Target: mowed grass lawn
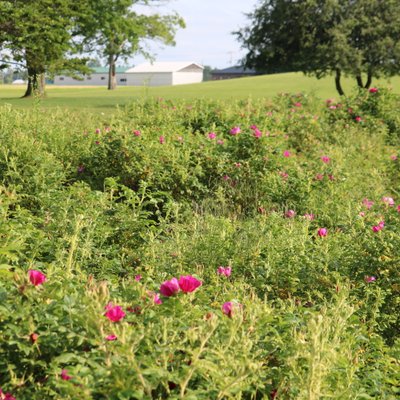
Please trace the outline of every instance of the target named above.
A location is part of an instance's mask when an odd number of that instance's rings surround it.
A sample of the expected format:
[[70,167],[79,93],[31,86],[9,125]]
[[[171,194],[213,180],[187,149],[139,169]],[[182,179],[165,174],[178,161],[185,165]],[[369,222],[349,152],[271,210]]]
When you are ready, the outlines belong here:
[[[150,97],[161,97],[167,99],[194,99],[205,98],[219,100],[224,100],[244,98],[272,98],[279,93],[287,92],[292,93],[305,92],[314,94],[322,99],[338,97],[334,84],[334,77],[328,77],[318,80],[312,77],[305,76],[301,73],[287,73],[219,81],[210,81],[197,84],[157,87],[119,87],[113,91],[109,91],[104,87],[64,87],[47,85],[47,98],[39,100],[42,107],[58,107],[82,110],[87,109],[100,112],[109,111],[118,106],[123,106],[135,100]],[[39,102],[38,100],[21,98],[25,90],[25,86],[1,85],[0,90],[0,105],[10,104],[18,108],[28,108]],[[394,92],[400,93],[400,77],[396,77],[389,80],[374,81],[372,85],[392,87]],[[343,78],[343,86],[347,94],[351,93],[355,88],[355,79]]]

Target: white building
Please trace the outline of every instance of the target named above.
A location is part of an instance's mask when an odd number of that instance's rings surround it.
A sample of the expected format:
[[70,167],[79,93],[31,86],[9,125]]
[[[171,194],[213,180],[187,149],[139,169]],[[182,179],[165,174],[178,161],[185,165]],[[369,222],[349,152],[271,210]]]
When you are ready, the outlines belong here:
[[[56,75],[54,78],[54,85],[69,86],[75,85],[88,86],[108,86],[108,67],[99,67],[97,68],[92,68],[93,72],[91,74],[82,76],[82,80],[72,78],[72,77],[64,75]],[[127,86],[127,77],[126,73],[127,68],[117,67],[116,72],[117,86]]]
[[162,86],[183,84],[196,83],[202,82],[203,78],[203,66],[193,62],[155,62],[153,63],[144,63],[129,69],[126,71],[127,81],[127,86]]

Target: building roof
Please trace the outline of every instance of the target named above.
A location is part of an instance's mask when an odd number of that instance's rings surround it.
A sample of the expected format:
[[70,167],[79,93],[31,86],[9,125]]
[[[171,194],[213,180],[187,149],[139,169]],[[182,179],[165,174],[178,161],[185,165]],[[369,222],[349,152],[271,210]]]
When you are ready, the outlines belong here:
[[[107,67],[91,67],[91,71],[92,70],[94,71],[90,74],[104,74],[109,72],[109,68]],[[132,67],[116,67],[116,73],[124,73],[129,69]]]
[[212,73],[225,74],[256,74],[256,70],[250,68],[246,68],[242,66],[234,66],[223,69],[221,69],[213,70]]
[[155,62],[153,63],[143,63],[136,66],[127,70],[126,73],[139,72],[151,72],[155,73],[160,72],[177,72],[189,67],[193,66],[197,67],[203,71],[204,67],[194,62]]

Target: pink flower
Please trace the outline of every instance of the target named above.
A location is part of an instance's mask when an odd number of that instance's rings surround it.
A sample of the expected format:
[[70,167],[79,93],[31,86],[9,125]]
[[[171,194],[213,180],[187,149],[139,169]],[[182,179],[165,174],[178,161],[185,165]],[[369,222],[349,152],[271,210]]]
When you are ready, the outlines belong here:
[[164,136],[160,136],[159,138],[159,142],[160,144],[164,144],[165,140],[165,137]]
[[365,216],[365,212],[361,211],[363,212],[360,212],[359,215],[360,217],[364,217]]
[[368,209],[369,209],[373,206],[374,202],[370,200],[369,200],[366,198],[364,198],[362,202],[364,206]]
[[383,202],[388,206],[394,206],[394,202],[393,198],[389,197],[384,197],[382,198],[382,202]]
[[296,214],[297,213],[293,210],[289,210],[285,213],[285,217],[288,218],[294,218]]
[[301,107],[303,105],[299,102],[297,102],[293,104],[295,105],[293,106],[297,107]]
[[236,162],[234,163],[235,167],[239,168],[243,165],[239,162]]
[[117,340],[117,336],[113,334],[111,335],[109,335],[104,339],[108,341],[113,341]]
[[259,129],[255,128],[257,129],[254,129],[253,134],[254,137],[258,139],[258,138],[262,137],[262,133]]
[[107,312],[104,314],[109,320],[113,322],[117,322],[124,318],[125,316],[126,315],[121,306],[113,306],[112,303],[109,303],[106,307]]
[[378,92],[378,88],[374,87],[373,87],[369,89],[369,93],[377,93]]
[[328,233],[328,230],[325,228],[319,228],[317,233],[318,235],[318,236],[322,237],[326,237]]
[[68,375],[68,371],[66,369],[62,369],[60,376],[61,376],[61,379],[65,380],[69,380],[73,378],[72,377]]
[[397,210],[400,214],[400,205],[397,206]]
[[219,266],[217,270],[217,272],[219,275],[223,275],[227,277],[231,276],[232,269],[229,265],[228,267]]
[[142,275],[138,274],[140,275],[136,275],[134,279],[136,279],[134,280],[138,282],[142,279]]
[[330,162],[330,157],[326,156],[322,156],[321,159],[323,163],[327,163],[326,164]]
[[233,127],[230,131],[231,136],[232,135],[236,135],[240,133],[241,131],[240,127],[238,126]]
[[218,139],[217,142],[217,144],[222,145],[224,144],[224,141],[222,139]]
[[254,124],[250,126],[250,129],[254,130],[258,129],[256,125],[254,125]]
[[310,221],[315,219],[315,215],[313,214],[306,213],[305,215],[304,213],[304,218],[308,220],[310,220]]
[[153,302],[158,305],[162,304],[162,300],[161,300],[159,295],[158,293],[154,294],[153,301]]
[[172,278],[172,279],[161,284],[160,288],[160,292],[163,296],[168,297],[175,295],[178,291],[179,293],[179,284],[177,278]]
[[141,136],[141,131],[139,130],[134,130],[133,132],[134,136],[139,137],[137,136]]
[[212,140],[216,138],[216,133],[212,132],[211,132],[209,133],[208,134],[208,138]]
[[319,181],[323,180],[324,176],[323,174],[317,174],[314,179]]
[[44,283],[47,279],[45,275],[41,272],[37,270],[29,270],[28,273],[29,279],[32,284],[36,286],[38,286]]
[[286,149],[283,153],[283,156],[287,158],[291,156],[291,153],[287,150]]
[[370,283],[376,281],[376,277],[374,276],[366,276],[365,275],[364,280],[366,283]]
[[222,312],[230,318],[238,311],[239,311],[242,309],[242,305],[239,303],[235,301],[228,301],[230,302],[225,302],[222,306]]
[[385,222],[383,220],[379,222],[378,225],[373,226],[372,229],[375,232],[381,231],[384,227],[385,226]]
[[100,134],[101,133],[101,129],[97,128],[95,131],[96,134]]
[[360,116],[356,116],[355,119],[356,122],[358,123],[362,122],[362,118]]
[[185,293],[192,292],[202,285],[202,282],[198,280],[194,277],[190,275],[186,276],[181,276],[179,280],[179,286],[181,290]]
[[328,178],[330,181],[334,181],[335,179],[333,175],[332,174],[328,174]]
[[100,145],[100,142],[99,141],[95,141],[96,146],[97,145]]
[[391,160],[396,161],[398,157],[396,156],[398,155],[394,154],[390,156]]
[[0,387],[0,400],[16,400],[16,398],[15,397],[10,394],[12,393],[6,392],[8,393],[4,393]]

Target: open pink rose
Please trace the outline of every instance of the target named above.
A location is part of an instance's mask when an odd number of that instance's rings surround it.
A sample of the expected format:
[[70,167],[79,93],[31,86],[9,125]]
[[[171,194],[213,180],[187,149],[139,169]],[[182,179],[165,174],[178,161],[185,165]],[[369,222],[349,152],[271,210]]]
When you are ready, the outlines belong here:
[[168,297],[172,296],[178,292],[179,292],[179,284],[177,278],[172,278],[172,279],[161,284],[160,288],[160,292],[163,296]]
[[109,320],[113,322],[117,322],[124,318],[126,314],[125,313],[122,309],[122,307],[117,305],[118,306],[113,306],[110,302],[110,304],[106,306],[106,313],[104,314]]
[[179,286],[181,290],[185,293],[192,292],[202,285],[202,282],[190,275],[186,276],[181,276],[179,280]]
[[29,279],[32,284],[36,286],[38,286],[42,284],[46,281],[46,276],[41,272],[37,270],[29,270],[28,273]]

